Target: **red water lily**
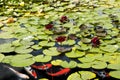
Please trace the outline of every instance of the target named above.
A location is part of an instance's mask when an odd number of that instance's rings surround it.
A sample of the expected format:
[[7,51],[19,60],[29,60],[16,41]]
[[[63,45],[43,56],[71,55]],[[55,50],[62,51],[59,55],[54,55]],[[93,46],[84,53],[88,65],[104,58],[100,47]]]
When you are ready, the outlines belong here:
[[62,16],[60,20],[60,22],[64,23],[64,22],[68,21],[68,20],[67,16]]
[[91,42],[93,47],[96,47],[100,45],[100,41],[98,37],[93,37],[95,38],[92,38]]
[[48,24],[44,26],[46,27],[45,28],[50,30],[51,29],[53,28],[53,24]]
[[62,42],[66,40],[66,36],[60,36],[56,38],[57,43],[58,42]]

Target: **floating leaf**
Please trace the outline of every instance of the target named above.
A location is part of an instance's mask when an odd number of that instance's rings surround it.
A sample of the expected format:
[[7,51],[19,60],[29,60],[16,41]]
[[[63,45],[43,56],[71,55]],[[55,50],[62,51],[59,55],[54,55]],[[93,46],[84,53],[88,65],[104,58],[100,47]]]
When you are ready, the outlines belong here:
[[80,63],[76,65],[80,68],[90,68],[91,67],[91,63]]
[[100,61],[96,61],[92,62],[92,68],[97,69],[103,69],[107,67],[107,63]]
[[110,69],[115,69],[120,70],[120,63],[116,63],[114,64],[108,64],[107,68]]
[[30,48],[37,50],[43,49],[42,48],[42,47],[38,45],[34,45]]
[[34,59],[36,62],[47,62],[51,60],[53,58],[50,56],[38,55],[39,56],[35,56]]
[[58,59],[56,60],[51,61],[51,64],[55,66],[59,66],[62,62],[62,60]]
[[120,71],[110,71],[109,75],[112,77],[119,79],[120,79]]
[[79,71],[78,73],[80,74],[82,79],[85,80],[90,80],[96,77],[96,76],[93,72],[85,71]]
[[5,56],[2,54],[0,54],[0,63],[4,58]]
[[92,40],[87,38],[83,38],[80,40],[84,43],[90,43],[91,41]]
[[83,58],[78,58],[78,60],[84,63],[85,62],[91,62],[95,60],[95,58],[93,57],[81,57]]
[[46,78],[40,78],[42,79],[38,79],[41,80],[50,80]]
[[51,47],[51,48],[43,50],[43,52],[45,55],[52,56],[56,56],[62,53],[58,52],[56,47]]
[[12,66],[21,67],[29,66],[33,64],[34,62],[33,57],[32,59],[33,56],[29,54],[24,54],[26,55],[18,55],[14,56],[11,60],[11,63],[10,63]]
[[82,79],[81,79],[81,75],[77,72],[70,74],[67,79],[68,80],[84,80]]
[[70,58],[74,58],[81,57],[85,55],[85,52],[84,52],[77,50],[73,51],[75,50],[73,50],[70,52],[65,53],[66,56]]
[[3,60],[1,61],[4,63],[9,63],[9,65],[11,61],[13,57],[14,56],[5,56]]
[[62,67],[67,68],[74,68],[78,65],[77,64],[75,61],[71,61],[68,63],[67,61],[63,61],[61,64]]
[[112,52],[110,53],[117,51],[119,47],[118,45],[107,45],[105,46],[100,46],[100,49],[107,52]]
[[15,50],[16,53],[23,53],[23,54],[32,52],[34,50],[29,48],[28,48],[25,46],[19,46],[21,47],[16,47]]
[[6,43],[4,44],[0,44],[0,52],[7,53],[15,51],[14,50],[14,46],[13,48],[11,43]]
[[50,42],[46,41],[42,41],[38,43],[40,44],[38,45],[43,46],[54,46],[55,44],[55,42]]

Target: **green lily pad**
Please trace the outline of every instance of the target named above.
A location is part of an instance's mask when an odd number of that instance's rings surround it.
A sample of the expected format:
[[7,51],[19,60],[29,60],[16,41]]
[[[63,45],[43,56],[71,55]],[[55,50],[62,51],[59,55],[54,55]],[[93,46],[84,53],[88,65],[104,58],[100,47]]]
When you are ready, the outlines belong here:
[[0,63],[4,58],[5,56],[2,54],[0,54]]
[[105,46],[100,46],[100,49],[107,52],[112,52],[110,53],[117,51],[119,47],[118,45],[107,45]]
[[109,75],[114,78],[120,79],[120,71],[110,71]]
[[51,60],[53,58],[50,56],[38,55],[39,56],[35,56],[34,59],[36,62],[47,62]]
[[45,55],[52,56],[56,56],[62,53],[58,52],[56,47],[51,47],[51,48],[43,50],[43,52]]
[[55,66],[59,66],[62,62],[62,60],[58,59],[56,60],[51,61],[51,64]]
[[42,79],[38,79],[41,80],[50,80],[46,78],[40,78]]
[[38,45],[43,46],[48,46],[48,47],[56,45],[55,44],[55,42],[42,41],[38,43],[40,44]]
[[77,72],[70,74],[67,79],[68,80],[84,80],[82,79],[81,79],[81,75]]
[[11,56],[5,56],[3,60],[2,59],[2,63],[9,63],[9,65],[12,59],[14,57],[10,55]]
[[94,72],[86,71],[80,71],[78,72],[81,76],[82,80],[90,80],[96,77],[96,74],[92,73]]
[[75,68],[77,65],[78,64],[74,61],[70,61],[69,64],[67,61],[63,61],[62,63],[61,61],[61,66],[65,68]]
[[76,65],[80,68],[90,68],[91,67],[91,63],[80,63]]
[[19,46],[21,47],[16,47],[15,50],[16,53],[19,53],[24,54],[29,53],[33,51],[34,50],[30,48],[26,48],[29,46],[25,47],[27,46]]
[[95,58],[93,57],[81,57],[83,58],[78,58],[79,61],[84,63],[85,62],[91,62],[95,60]]
[[115,69],[120,70],[120,63],[116,63],[114,64],[108,64],[107,68],[110,69]]
[[75,40],[68,40],[61,43],[64,45],[74,45],[75,44]]
[[84,43],[90,43],[91,41],[92,40],[87,38],[83,38],[80,40]]
[[107,67],[107,63],[105,62],[99,61],[95,61],[93,62],[92,63],[92,68],[97,69],[103,69]]
[[85,55],[85,52],[84,52],[77,50],[73,51],[75,50],[73,50],[70,52],[65,53],[66,56],[70,58],[74,58],[81,57]]
[[33,60],[33,56],[29,54],[24,54],[26,55],[18,55],[14,56],[11,60],[11,63],[9,63],[13,66],[18,67],[23,67],[32,65],[35,61]]
[[0,52],[7,53],[15,51],[14,50],[14,46],[13,48],[11,43],[6,43],[4,44],[0,44]]
[[92,48],[88,51],[90,52],[97,53],[101,53],[101,50],[98,48]]
[[37,50],[43,49],[42,48],[42,47],[38,45],[34,45],[30,48]]

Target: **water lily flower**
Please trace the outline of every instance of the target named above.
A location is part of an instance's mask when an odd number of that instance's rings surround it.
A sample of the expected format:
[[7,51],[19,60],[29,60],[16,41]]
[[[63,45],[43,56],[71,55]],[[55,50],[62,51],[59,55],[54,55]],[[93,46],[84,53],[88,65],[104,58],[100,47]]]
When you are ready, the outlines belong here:
[[65,23],[67,20],[68,22],[68,20],[67,16],[62,16],[60,20],[60,22]]
[[56,38],[57,43],[58,42],[62,42],[66,40],[66,36],[60,36]]
[[45,28],[50,30],[51,28],[52,30],[53,26],[52,24],[49,24],[45,25]]
[[92,38],[91,42],[93,47],[96,47],[100,45],[100,41],[98,37],[93,37],[95,38]]

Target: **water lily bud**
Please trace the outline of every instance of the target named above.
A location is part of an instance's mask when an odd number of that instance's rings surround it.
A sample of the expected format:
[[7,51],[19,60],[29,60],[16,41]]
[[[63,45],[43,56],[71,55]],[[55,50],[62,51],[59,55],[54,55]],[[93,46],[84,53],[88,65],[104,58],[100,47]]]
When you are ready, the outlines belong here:
[[24,7],[23,6],[26,4],[24,2],[20,2],[20,6]]

